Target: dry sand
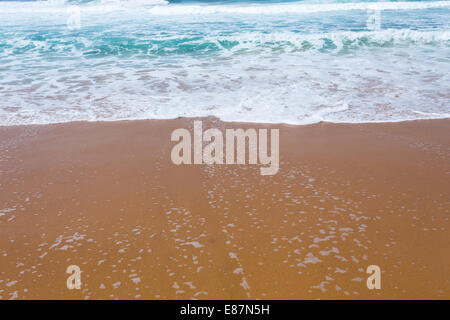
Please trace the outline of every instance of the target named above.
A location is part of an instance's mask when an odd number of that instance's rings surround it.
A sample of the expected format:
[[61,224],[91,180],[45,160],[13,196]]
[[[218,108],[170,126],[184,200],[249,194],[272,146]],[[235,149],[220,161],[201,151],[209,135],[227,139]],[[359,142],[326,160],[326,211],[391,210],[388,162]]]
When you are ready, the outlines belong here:
[[[24,299],[136,299],[189,298],[208,299],[311,299],[450,298],[450,187],[450,120],[419,121],[387,124],[321,124],[305,126],[273,125],[280,130],[280,171],[275,176],[260,176],[257,165],[172,165],[170,134],[174,128],[192,128],[192,119],[104,122],[0,128],[0,297]],[[82,290],[67,290],[65,269],[73,263],[82,269]],[[381,290],[368,290],[366,268],[374,263],[382,269]],[[247,127],[265,128],[269,125],[224,123],[214,119],[204,119],[204,123],[218,128]]]

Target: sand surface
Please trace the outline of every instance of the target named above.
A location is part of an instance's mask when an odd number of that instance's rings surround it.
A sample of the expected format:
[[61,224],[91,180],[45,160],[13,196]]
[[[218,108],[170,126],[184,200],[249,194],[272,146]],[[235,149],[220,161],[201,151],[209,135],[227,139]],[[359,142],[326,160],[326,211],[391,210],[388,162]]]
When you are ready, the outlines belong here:
[[[280,170],[275,176],[261,176],[257,165],[174,165],[170,159],[171,146],[170,135],[175,128],[192,128],[193,119],[179,119],[7,127],[0,127],[0,298],[5,299],[106,299],[257,299],[337,299],[388,298],[413,299],[450,298],[450,119],[383,124],[321,124],[305,126],[272,125],[280,130]],[[73,264],[81,267],[81,290],[68,290],[66,268]],[[381,267],[381,290],[368,290],[366,268],[374,264]],[[204,125],[220,128],[266,128],[271,126],[259,124],[224,123],[214,119],[204,119]]]

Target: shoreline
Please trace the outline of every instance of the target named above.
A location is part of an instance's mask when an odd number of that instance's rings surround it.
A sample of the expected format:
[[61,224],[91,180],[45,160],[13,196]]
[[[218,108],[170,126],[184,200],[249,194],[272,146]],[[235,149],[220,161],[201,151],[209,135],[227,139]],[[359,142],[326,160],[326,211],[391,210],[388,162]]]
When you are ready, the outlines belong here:
[[222,123],[235,124],[253,125],[282,126],[291,126],[295,127],[319,125],[321,124],[340,125],[360,125],[383,124],[397,124],[426,121],[442,121],[449,120],[450,117],[428,118],[412,119],[402,120],[380,121],[356,122],[341,122],[321,121],[312,123],[298,124],[294,124],[283,122],[260,122],[238,121],[229,121],[223,120],[218,117],[210,115],[211,116],[193,117],[186,117],[182,116],[175,118],[163,118],[155,119],[151,118],[139,119],[130,119],[108,120],[80,120],[63,122],[47,123],[16,124],[10,125],[0,125],[0,129],[14,127],[53,126],[91,123],[95,124],[112,123],[130,122],[153,121],[169,121],[186,120],[190,121],[199,120],[205,120],[207,121],[213,119]]
[[[449,211],[450,119],[416,120],[391,123],[321,123],[305,125],[224,122],[212,117],[163,120],[128,120],[0,127],[0,255],[2,262],[0,273],[0,299],[277,299],[449,299],[450,284],[447,267],[450,263]],[[193,119],[203,120],[206,128],[280,128],[280,170],[275,176],[260,176],[257,165],[173,165],[170,159],[171,146],[170,133],[177,128],[192,130]],[[82,269],[82,290],[66,289],[66,268],[73,263]],[[381,290],[369,290],[366,286],[368,265],[379,265],[381,269]]]

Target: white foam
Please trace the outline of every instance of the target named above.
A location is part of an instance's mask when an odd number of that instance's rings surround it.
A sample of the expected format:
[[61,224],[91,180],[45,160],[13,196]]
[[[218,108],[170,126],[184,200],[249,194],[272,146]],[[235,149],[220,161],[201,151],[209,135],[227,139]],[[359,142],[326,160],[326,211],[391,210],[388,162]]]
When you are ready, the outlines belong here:
[[14,285],[19,281],[11,281],[5,284],[7,285],[5,286],[9,287]]
[[146,7],[167,5],[169,1],[163,0],[99,0],[82,3],[72,2],[65,0],[47,0],[45,1],[31,1],[27,2],[21,1],[8,1],[0,2],[0,13],[43,13],[66,14],[71,13],[67,10],[70,8],[76,7],[83,13],[120,11],[127,10],[141,10]]
[[167,5],[169,2],[165,0],[101,0],[98,2],[102,5],[109,5],[114,4],[112,5],[127,6],[146,6],[163,5]]
[[293,14],[314,13],[336,11],[363,10],[411,10],[435,8],[443,8],[450,7],[450,1],[416,2],[405,2],[371,2],[349,3],[304,4],[300,2],[288,3],[265,4],[229,5],[178,5],[156,6],[149,9],[149,13],[153,15],[199,15],[222,14],[277,14],[282,14],[286,13]]
[[[110,1],[82,4],[83,26],[79,34],[74,35],[64,28],[67,17],[65,5],[57,2],[50,5],[61,6],[61,15],[41,15],[36,8],[48,9],[49,3],[0,3],[0,14],[5,33],[0,52],[0,63],[5,70],[0,76],[0,125],[41,124],[77,121],[108,121],[142,119],[167,119],[181,117],[215,116],[226,121],[308,124],[322,121],[341,122],[379,122],[450,117],[449,76],[450,32],[442,20],[445,11],[432,17],[442,24],[437,31],[424,25],[425,30],[393,29],[374,31],[351,31],[345,26],[326,28],[330,32],[322,33],[322,29],[300,30],[277,25],[280,20],[288,21],[290,12],[317,12],[335,10],[401,10],[449,7],[450,1],[304,4],[300,3],[237,5],[158,5],[157,0],[143,3],[157,6],[144,10],[134,10],[130,3],[125,12],[107,16]],[[200,24],[192,30],[188,29],[199,17],[189,13],[190,8],[206,12],[229,11],[234,14],[213,21],[221,25]],[[21,29],[25,25],[42,27],[42,37],[32,37]],[[274,17],[238,17],[236,10],[251,13],[270,12]],[[164,17],[164,13],[183,13],[175,25],[171,17]],[[123,42],[134,41],[136,54],[131,54]],[[8,7],[15,10],[30,9],[30,14],[10,14]],[[122,39],[109,43],[105,40],[111,34],[118,34]],[[252,25],[245,33],[240,27],[241,21]],[[189,47],[205,48],[190,54]],[[136,29],[135,22],[145,25],[145,29]],[[99,32],[84,34],[91,27]],[[89,11],[99,9],[98,14],[90,15]],[[108,48],[104,54],[101,48]]]
[[199,248],[204,246],[197,241],[189,241],[191,242],[186,242],[182,245],[191,245],[195,247],[195,248]]

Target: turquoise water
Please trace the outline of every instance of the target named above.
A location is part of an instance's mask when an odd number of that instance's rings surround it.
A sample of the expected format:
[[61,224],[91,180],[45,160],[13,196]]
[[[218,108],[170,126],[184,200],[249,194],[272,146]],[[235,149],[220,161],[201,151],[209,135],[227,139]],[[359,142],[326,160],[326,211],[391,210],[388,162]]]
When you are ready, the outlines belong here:
[[280,122],[297,124],[314,123],[319,121],[350,122],[394,121],[428,118],[444,118],[450,115],[450,1],[363,1],[209,1],[117,0],[67,1],[59,0],[14,2],[0,0],[0,125],[64,122],[82,120],[103,120],[172,118],[180,116],[214,116],[231,121]]

